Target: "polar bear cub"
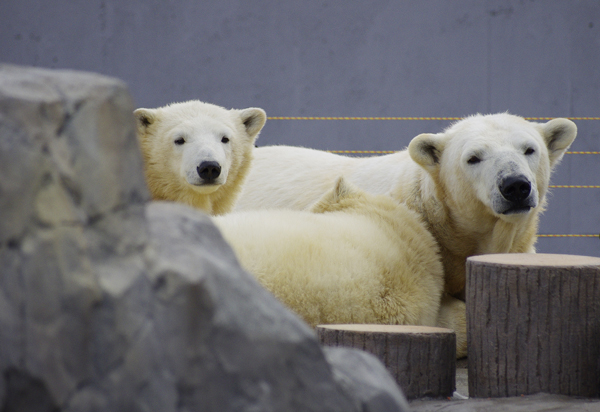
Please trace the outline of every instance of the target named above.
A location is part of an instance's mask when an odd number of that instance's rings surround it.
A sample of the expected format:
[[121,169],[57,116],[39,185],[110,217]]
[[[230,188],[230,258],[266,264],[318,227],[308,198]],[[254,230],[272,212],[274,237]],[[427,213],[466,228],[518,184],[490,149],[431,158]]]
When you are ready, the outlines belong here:
[[236,212],[213,219],[234,250],[242,266],[255,276],[259,282],[312,326],[319,324],[346,323],[407,324],[450,327],[457,332],[457,356],[466,355],[466,327],[464,302],[443,296],[443,270],[435,240],[426,229],[418,215],[389,197],[367,194],[340,179],[328,193],[307,211],[271,210]]
[[251,108],[240,110],[228,110],[218,106],[194,100],[153,109],[140,108],[134,111],[137,122],[138,136],[144,160],[146,181],[154,199],[177,201],[199,208],[210,214],[222,214],[228,212],[237,198],[250,166],[255,141],[266,120],[266,113],[260,108]]
[[298,147],[275,146],[256,149],[253,167],[235,210],[271,208],[304,209],[323,195],[340,174],[360,188],[376,194],[386,194],[419,214],[439,244],[446,280],[446,292],[460,297],[465,285],[465,264],[468,256],[492,253],[534,252],[539,214],[544,208],[551,173],[575,138],[578,130],[571,120],[559,118],[543,123],[530,122],[518,116],[501,113],[492,115],[477,115],[465,118],[438,134],[421,134],[412,140],[407,150],[384,156],[354,158]]

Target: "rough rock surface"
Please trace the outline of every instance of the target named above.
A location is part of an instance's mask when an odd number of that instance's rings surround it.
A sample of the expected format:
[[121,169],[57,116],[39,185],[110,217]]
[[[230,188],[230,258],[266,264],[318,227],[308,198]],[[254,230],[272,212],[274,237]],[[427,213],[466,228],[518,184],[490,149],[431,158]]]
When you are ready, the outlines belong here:
[[372,355],[366,352],[347,348],[325,348],[326,358],[334,368],[334,377],[340,384],[350,392],[354,392],[362,404],[362,408],[357,409],[363,412],[382,411],[395,411],[398,405],[402,405],[403,410],[410,410],[406,401],[395,389],[398,385],[391,375],[387,374],[384,365],[379,362],[372,362]]
[[117,80],[86,73],[0,66],[0,293],[0,408],[3,412],[58,411],[395,411],[408,410],[402,395],[380,363],[367,353],[322,351],[311,328],[286,309],[241,268],[209,218],[182,205],[149,202],[134,130],[133,106],[125,85]]

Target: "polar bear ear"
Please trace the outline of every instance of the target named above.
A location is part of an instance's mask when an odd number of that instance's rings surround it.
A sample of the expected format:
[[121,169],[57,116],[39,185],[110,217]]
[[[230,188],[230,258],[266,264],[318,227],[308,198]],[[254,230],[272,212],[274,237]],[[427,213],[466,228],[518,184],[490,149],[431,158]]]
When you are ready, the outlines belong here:
[[430,172],[438,169],[441,157],[445,144],[446,139],[443,138],[443,134],[421,134],[413,138],[408,147],[408,152],[413,160]]
[[340,203],[345,199],[359,193],[359,190],[349,183],[342,177],[339,177],[336,181],[334,187],[323,195],[317,202],[308,209],[312,213],[322,213],[340,210],[347,207]]
[[263,127],[267,119],[265,111],[259,108],[248,108],[240,111],[240,117],[243,124],[248,134],[251,138],[255,139],[260,131]]
[[336,182],[332,193],[334,202],[338,202],[356,192],[356,189],[342,177],[339,177]]
[[156,119],[155,110],[151,109],[139,108],[133,112],[136,119],[137,128],[139,135],[144,135],[148,127],[154,123]]
[[562,158],[562,157],[576,137],[577,133],[577,127],[574,122],[564,118],[556,118],[542,125],[542,133],[547,146],[548,147],[550,163],[551,167],[555,166]]

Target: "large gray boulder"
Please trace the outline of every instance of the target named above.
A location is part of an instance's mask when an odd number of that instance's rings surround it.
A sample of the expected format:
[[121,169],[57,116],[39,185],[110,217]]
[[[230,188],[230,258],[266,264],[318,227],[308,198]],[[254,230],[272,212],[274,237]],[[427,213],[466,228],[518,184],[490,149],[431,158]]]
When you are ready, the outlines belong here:
[[183,205],[149,202],[132,116],[133,104],[123,82],[93,74],[69,71],[56,71],[0,65],[0,304],[0,407],[3,412],[56,411],[380,411],[408,410],[404,398],[378,360],[369,355],[341,349],[321,350],[313,331],[240,268],[232,252],[208,217]]

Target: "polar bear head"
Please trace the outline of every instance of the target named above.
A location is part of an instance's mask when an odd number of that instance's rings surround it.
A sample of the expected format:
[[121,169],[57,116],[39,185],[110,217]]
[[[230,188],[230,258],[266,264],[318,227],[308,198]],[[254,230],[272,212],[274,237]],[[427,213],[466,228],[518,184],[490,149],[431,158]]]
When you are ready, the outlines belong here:
[[409,145],[409,153],[413,160],[427,170],[435,182],[436,195],[446,203],[451,203],[449,209],[468,218],[475,219],[483,213],[511,222],[543,208],[551,172],[576,137],[577,129],[572,121],[561,118],[554,119],[542,124],[527,121],[520,117],[503,113],[491,115],[476,115],[463,119],[439,134],[422,134],[414,138]]
[[266,113],[260,108],[251,108],[240,110],[228,110],[218,106],[198,101],[188,101],[154,109],[141,108],[134,111],[137,122],[139,139],[144,158],[148,185],[155,199],[179,200],[186,196],[211,194],[236,179],[248,167],[255,141],[266,120]]

